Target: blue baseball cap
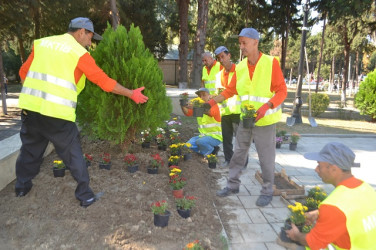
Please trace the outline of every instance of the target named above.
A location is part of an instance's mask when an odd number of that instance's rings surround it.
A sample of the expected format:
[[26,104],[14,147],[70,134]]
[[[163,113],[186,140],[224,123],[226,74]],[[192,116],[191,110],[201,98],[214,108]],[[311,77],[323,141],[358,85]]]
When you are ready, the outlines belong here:
[[82,17],[79,17],[72,19],[69,25],[69,28],[83,28],[93,33],[94,33],[93,38],[93,39],[98,40],[102,40],[103,38],[98,34],[94,32],[94,27],[92,21],[88,18]]
[[197,95],[199,95],[200,92],[206,92],[210,94],[210,91],[206,88],[201,88],[194,93]]
[[253,39],[258,40],[260,39],[260,35],[259,35],[258,31],[253,28],[243,28],[238,36],[239,37],[245,37],[251,38]]
[[225,46],[221,46],[217,48],[214,52],[217,57],[220,53],[227,51],[225,52],[229,52],[227,48]]
[[337,142],[330,142],[323,147],[320,152],[316,152],[308,153],[304,154],[304,157],[309,160],[315,160],[319,162],[327,162],[333,165],[335,165],[344,170],[349,170],[353,167],[360,167],[360,163],[354,163],[355,155],[353,151],[345,145],[341,143]]

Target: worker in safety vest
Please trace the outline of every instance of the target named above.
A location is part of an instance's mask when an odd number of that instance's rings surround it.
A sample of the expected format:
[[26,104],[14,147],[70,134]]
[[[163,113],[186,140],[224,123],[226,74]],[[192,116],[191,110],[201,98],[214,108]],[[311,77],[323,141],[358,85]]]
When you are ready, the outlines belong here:
[[205,66],[203,67],[202,74],[202,82],[201,86],[208,89],[210,93],[210,95],[212,95],[216,93],[216,87],[215,89],[216,81],[216,74],[223,68],[220,64],[220,63],[215,60],[209,52],[206,52],[202,54],[202,61]]
[[76,117],[75,113],[78,94],[84,89],[86,77],[105,91],[131,98],[135,103],[144,103],[149,99],[141,93],[144,87],[133,90],[127,89],[106,75],[97,65],[86,49],[90,46],[92,38],[101,41],[102,37],[95,33],[92,21],[87,18],[80,17],[71,20],[66,34],[42,38],[34,41],[33,50],[27,60],[22,66],[19,72],[23,86],[19,98],[19,106],[22,110],[21,116],[22,122],[20,134],[22,145],[16,164],[16,181],[15,188],[16,196],[21,197],[26,195],[32,188],[32,180],[39,172],[43,159],[43,155],[49,141],[53,143],[57,153],[67,167],[78,184],[74,194],[79,201],[81,206],[86,207],[94,203],[97,198],[89,186],[89,177],[81,147],[79,133],[75,121]]
[[[233,137],[236,133],[240,120],[241,107],[241,103],[240,99],[238,95],[235,95],[230,98],[218,104],[221,114],[221,123],[223,142],[224,162],[220,163],[223,168],[228,166],[233,154]],[[220,46],[214,52],[218,61],[220,62],[223,68],[217,75],[216,79],[216,83],[217,95],[221,92],[226,88],[227,88],[231,80],[234,75],[236,65],[231,62],[231,54],[225,46]],[[248,159],[245,164],[248,165]]]
[[306,153],[304,157],[310,160],[315,160],[318,164],[315,170],[318,174],[324,183],[332,184],[335,188],[331,193],[319,206],[318,210],[305,213],[308,223],[314,225],[309,233],[301,233],[293,223],[292,229],[286,231],[287,236],[291,239],[298,242],[302,245],[314,250],[323,249],[375,249],[376,245],[376,191],[368,184],[354,177],[351,172],[351,167],[358,167],[360,164],[354,164],[355,155],[353,151],[344,144],[336,142],[332,142],[325,145],[320,152]]
[[236,134],[236,142],[233,156],[229,165],[229,175],[227,186],[221,190],[217,192],[217,196],[227,196],[231,194],[239,192],[240,182],[240,175],[247,159],[248,153],[252,140],[254,141],[258,155],[262,173],[263,182],[261,191],[256,203],[257,206],[266,206],[271,202],[273,193],[275,162],[275,146],[276,124],[281,118],[282,113],[281,104],[287,96],[287,89],[282,72],[277,59],[272,56],[265,55],[258,50],[259,34],[254,28],[244,28],[239,35],[239,42],[242,53],[245,57],[236,67],[235,72],[228,87],[220,94],[209,101],[206,105],[214,105],[237,94],[241,101],[241,106],[252,105],[256,108],[257,115],[256,119],[255,127],[251,128],[244,128],[242,117]]
[[[205,112],[202,117],[197,117],[198,128],[200,135],[192,137],[187,143],[190,143],[191,145],[190,149],[205,156],[209,154],[217,154],[219,147],[218,145],[222,142],[221,121],[220,111],[217,105],[215,105]],[[199,90],[195,92],[205,103],[210,100],[211,96],[208,89],[204,88],[200,88]],[[187,116],[193,116],[193,110],[191,104],[187,106],[181,106],[183,113]]]

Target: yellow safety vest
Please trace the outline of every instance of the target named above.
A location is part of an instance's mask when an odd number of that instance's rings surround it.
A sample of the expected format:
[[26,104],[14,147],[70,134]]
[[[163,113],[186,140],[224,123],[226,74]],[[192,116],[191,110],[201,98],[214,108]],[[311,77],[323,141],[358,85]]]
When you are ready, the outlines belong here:
[[[240,114],[241,112],[241,103],[240,99],[238,95],[234,95],[233,97],[227,99],[220,103],[218,103],[218,106],[220,110],[221,116],[223,116],[233,114]],[[216,94],[219,94],[219,90],[225,88],[222,84],[222,80],[225,69],[223,68],[216,76]],[[228,80],[228,84],[231,80],[234,74],[234,72],[229,72]]]
[[76,86],[74,72],[78,62],[79,58],[87,52],[85,48],[78,43],[72,35],[68,34],[53,36],[40,39],[34,42],[34,57],[24,82],[19,98],[19,108],[30,110],[44,115],[74,122],[76,117],[75,111],[77,103],[77,96],[85,86],[85,82],[86,76],[83,74]]
[[[252,81],[249,76],[248,63],[248,59],[244,58],[236,67],[236,71],[237,81],[236,87],[238,94],[240,98],[242,107],[246,104],[253,104],[256,110],[269,101],[273,97],[275,93],[270,91],[272,73],[273,61],[274,57],[262,54],[261,58],[259,60],[256,65]],[[265,126],[277,123],[281,118],[282,114],[282,110],[280,105],[276,107],[267,111],[264,117],[257,121],[255,125],[258,126]]]
[[[334,206],[340,209],[346,215],[346,226],[350,237],[351,247],[352,250],[369,249],[374,249],[376,246],[376,191],[367,183],[363,182],[359,187],[351,189],[342,185],[338,186],[320,205],[325,204]],[[336,249],[340,250],[343,249],[333,244],[330,244]]]
[[215,118],[204,114],[203,117],[197,117],[198,127],[198,129],[200,133],[200,137],[206,136],[210,136],[215,139],[222,141],[222,136],[221,123],[215,120]]
[[209,91],[211,95],[212,95],[216,93],[216,87],[215,89],[216,81],[216,75],[220,70],[220,63],[216,61],[210,70],[210,74],[207,73],[207,71],[206,66],[203,67],[202,74],[202,81],[204,81],[204,85]]

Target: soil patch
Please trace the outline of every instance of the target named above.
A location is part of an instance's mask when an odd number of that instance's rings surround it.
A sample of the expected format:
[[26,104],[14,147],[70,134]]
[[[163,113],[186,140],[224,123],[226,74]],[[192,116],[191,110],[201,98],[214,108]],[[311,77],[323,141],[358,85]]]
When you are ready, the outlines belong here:
[[[221,233],[222,227],[214,208],[215,192],[218,188],[216,182],[221,175],[210,170],[201,156],[194,154],[191,160],[183,161],[179,164],[186,179],[185,194],[197,197],[196,207],[192,211],[190,218],[184,219],[177,213],[174,199],[169,184],[167,161],[169,153],[165,151],[158,151],[155,144],[149,149],[144,149],[139,145],[134,146],[134,153],[141,159],[139,171],[132,174],[128,173],[123,162],[124,153],[118,147],[102,141],[92,141],[83,135],[82,140],[83,152],[94,155],[94,163],[88,168],[91,180],[90,184],[94,192],[104,192],[103,196],[95,203],[86,209],[79,206],[79,201],[75,199],[74,194],[76,183],[67,170],[64,178],[53,178],[52,161],[60,158],[54,152],[45,158],[39,173],[33,181],[34,186],[27,196],[17,199],[14,194],[14,181],[0,192],[2,199],[0,210],[0,243],[2,249],[181,249],[188,243],[198,239],[206,249],[222,249]],[[166,200],[169,205],[168,209],[172,214],[170,218],[168,227],[164,228],[155,227],[153,223],[153,214],[150,208],[151,203],[160,200]],[[151,154],[160,153],[165,162],[157,175],[149,175],[146,170]],[[98,169],[99,156],[104,152],[110,153],[112,158],[112,165],[111,170]],[[186,124],[181,128],[184,142],[197,131],[197,126]]]

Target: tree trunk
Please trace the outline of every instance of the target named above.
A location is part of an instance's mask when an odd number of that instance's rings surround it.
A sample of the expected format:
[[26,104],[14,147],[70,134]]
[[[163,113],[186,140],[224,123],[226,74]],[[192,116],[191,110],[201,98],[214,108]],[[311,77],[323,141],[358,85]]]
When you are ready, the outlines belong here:
[[359,72],[359,56],[360,52],[358,51],[357,50],[356,55],[355,71],[355,87],[358,87],[359,85],[359,78],[358,80]]
[[350,45],[349,43],[345,43],[345,47],[344,52],[345,58],[344,75],[344,80],[342,86],[342,95],[341,100],[343,104],[343,107],[346,107],[346,90],[349,78],[348,80],[349,61],[350,55]]
[[189,0],[176,0],[178,5],[179,19],[179,35],[180,39],[179,50],[179,84],[186,85],[188,84],[188,66],[187,62],[188,48],[189,43],[188,32],[188,14]]
[[288,33],[286,30],[285,35],[282,36],[282,40],[281,57],[280,65],[283,73],[285,69],[286,54],[288,41]]
[[193,67],[193,75],[192,79],[191,88],[199,89],[201,85],[202,69],[202,63],[201,56],[204,51],[205,44],[206,38],[206,33],[208,18],[208,6],[209,0],[198,1],[198,17],[196,34],[194,44]]
[[320,51],[319,62],[317,74],[316,88],[315,93],[319,92],[318,91],[318,88],[320,80],[320,72],[322,60],[323,53],[324,41],[325,34],[326,20],[326,12],[324,12],[324,14],[323,18],[324,18],[322,34],[321,46]]
[[[331,78],[330,82],[331,86],[331,90],[333,90],[334,86],[335,76],[335,56],[334,54],[332,58],[331,73]],[[338,85],[337,87],[339,87]]]
[[36,1],[31,1],[31,7],[33,15],[33,19],[35,27],[34,33],[34,37],[35,39],[39,39],[41,37],[40,30],[40,16],[41,18],[40,11],[40,1],[38,0]]
[[116,3],[116,0],[110,0],[111,16],[111,21],[113,29],[116,30],[118,26],[120,23],[120,19],[119,14]]
[[6,99],[5,90],[4,73],[3,65],[2,50],[0,45],[0,86],[2,101],[2,106],[3,114],[6,115],[7,115],[7,108]]
[[17,38],[19,47],[19,51],[21,59],[22,64],[26,61],[25,48],[24,50],[23,40],[21,36],[18,36]]

